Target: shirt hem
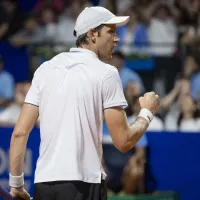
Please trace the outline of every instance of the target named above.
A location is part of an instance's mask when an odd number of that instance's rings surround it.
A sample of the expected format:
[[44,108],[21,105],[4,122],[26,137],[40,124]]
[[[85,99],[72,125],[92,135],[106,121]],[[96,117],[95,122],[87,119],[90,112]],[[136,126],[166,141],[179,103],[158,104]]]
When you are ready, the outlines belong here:
[[110,108],[113,107],[122,107],[124,109],[128,106],[127,103],[123,102],[121,103],[116,103],[104,105],[104,109]]
[[100,172],[99,177],[94,178],[84,177],[70,176],[72,177],[58,177],[52,178],[54,177],[48,178],[35,178],[34,183],[34,184],[37,183],[47,182],[60,181],[82,181],[88,183],[101,183],[101,180],[105,180],[107,175],[103,172]]
[[28,102],[24,102],[24,104],[28,104],[38,107],[40,106],[33,103]]

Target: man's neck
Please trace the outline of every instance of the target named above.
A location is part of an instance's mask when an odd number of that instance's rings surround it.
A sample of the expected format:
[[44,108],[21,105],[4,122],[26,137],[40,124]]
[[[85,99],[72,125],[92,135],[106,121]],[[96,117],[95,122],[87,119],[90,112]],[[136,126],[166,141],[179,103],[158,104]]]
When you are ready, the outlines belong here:
[[94,48],[89,45],[82,45],[78,47],[81,48],[86,49],[92,51],[98,56],[98,54],[96,50],[94,49],[96,48]]

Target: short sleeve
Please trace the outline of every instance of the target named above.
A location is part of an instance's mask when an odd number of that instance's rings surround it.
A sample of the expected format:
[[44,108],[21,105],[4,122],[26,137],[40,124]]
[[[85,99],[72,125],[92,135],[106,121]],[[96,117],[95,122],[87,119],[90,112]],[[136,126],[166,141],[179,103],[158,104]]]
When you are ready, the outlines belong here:
[[103,103],[103,107],[104,109],[112,107],[117,107],[119,106],[123,108],[123,109],[127,107],[128,105],[125,98],[123,91],[122,84],[118,72],[114,67],[110,69],[103,81],[102,88]]
[[37,69],[36,71],[33,78],[31,86],[27,94],[25,99],[25,103],[31,104],[37,106],[39,106],[40,97],[41,89],[40,90],[41,84],[40,77],[40,73]]

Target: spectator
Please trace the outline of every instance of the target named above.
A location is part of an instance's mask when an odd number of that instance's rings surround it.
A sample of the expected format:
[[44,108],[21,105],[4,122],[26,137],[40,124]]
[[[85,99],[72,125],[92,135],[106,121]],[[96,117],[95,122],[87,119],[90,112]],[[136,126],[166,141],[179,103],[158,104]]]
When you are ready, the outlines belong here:
[[[144,191],[144,181],[144,165],[146,158],[145,150],[147,146],[147,139],[145,135],[139,140],[134,149],[126,153],[122,153],[117,150],[114,146],[112,142],[112,140],[106,125],[104,122],[103,129],[103,142],[104,160],[104,164],[107,170],[108,180],[107,178],[108,184],[108,189],[109,189],[115,193],[124,192],[128,194],[136,192],[139,193],[143,193]],[[130,182],[126,184],[124,181],[127,180],[127,173],[132,173],[128,175],[130,176]],[[130,166],[135,168],[133,169],[132,167],[132,172],[130,172]],[[130,187],[130,183],[132,187],[130,191]],[[141,163],[136,163],[136,161]],[[137,185],[132,185],[132,184],[136,184]],[[125,168],[123,167],[126,166]]]
[[148,41],[149,43],[148,36],[148,31],[146,25],[143,23],[141,15],[138,11],[136,7],[132,6],[126,12],[125,11],[126,15],[130,16],[130,19],[127,25],[123,27],[120,27],[117,32],[120,39],[119,47],[122,52],[126,54],[130,54],[134,52],[147,51]]
[[11,74],[7,72],[4,70],[3,61],[1,57],[0,58],[0,113],[4,109],[10,104],[13,99],[14,95],[14,79]]
[[132,0],[120,1],[122,0],[116,0],[116,4],[118,13],[125,13],[128,9],[128,8],[132,7],[134,3],[133,2]]
[[118,1],[114,0],[100,0],[100,4],[101,6],[106,8],[111,11],[111,12],[115,14],[118,13]]
[[195,27],[197,25],[199,9],[200,9],[200,5],[199,0],[195,0],[191,1],[192,0],[175,0],[175,7],[178,8],[180,17],[179,16],[179,21],[180,27],[184,32],[184,29],[188,27],[189,26],[193,26]]
[[136,148],[134,153],[131,157],[128,162],[124,167],[121,179],[122,185],[122,193],[124,193],[127,195],[145,194],[145,172],[146,154],[146,150],[147,142],[146,145],[144,141],[143,145],[141,141],[140,142]]
[[152,43],[151,49],[151,53],[156,56],[171,56],[175,53],[177,40],[177,28],[173,20],[170,9],[167,5],[165,5],[159,4],[155,9],[151,20],[150,21],[149,34],[149,38],[151,45]]
[[[177,67],[175,67],[176,63],[174,61],[174,56],[176,49],[178,36],[177,27],[172,18],[171,11],[168,5],[160,4],[156,6],[152,19],[150,21],[149,31],[150,51],[155,58],[154,81],[153,82],[155,86],[155,83],[160,82],[157,84],[162,85],[161,81],[165,82],[164,83],[161,92],[157,92],[161,95],[164,94],[164,95],[168,93],[173,88],[176,76],[177,71]],[[153,89],[153,84],[152,87]]]
[[57,38],[57,20],[56,13],[52,8],[48,7],[46,8],[44,8],[41,12],[41,18],[42,30],[44,33],[44,42],[52,43],[56,43],[55,42]]
[[186,132],[200,132],[200,114],[198,109],[197,108],[196,104],[192,98],[192,97],[188,95],[189,96],[183,96],[180,101],[180,114],[178,118],[177,124],[178,128],[179,131]]
[[16,123],[18,118],[21,111],[21,108],[24,102],[25,97],[30,87],[30,83],[28,82],[24,83],[17,83],[15,89],[15,101],[7,107],[4,111],[0,113],[0,125],[3,126],[14,126]]
[[[74,0],[71,4],[70,6],[64,13],[60,18],[59,22],[58,23],[57,38],[57,42],[63,44],[61,43],[67,44],[70,46],[75,45],[75,41],[76,39],[73,34],[75,25],[75,22],[78,15],[81,11],[82,10],[84,5],[79,1],[78,0]],[[65,31],[67,30],[67,32]],[[66,28],[67,26],[67,29]]]
[[[187,87],[189,83],[183,80],[178,80],[180,81],[177,81],[173,89],[163,98],[162,98],[160,102],[159,113],[162,117],[162,119],[164,119],[167,113],[171,110],[173,116],[172,116],[169,118],[173,120],[173,117],[176,116],[176,114],[178,111],[176,101],[180,93],[182,87],[183,88],[185,85],[187,88],[187,94],[188,92],[188,87]],[[183,89],[182,90],[183,92]]]
[[192,49],[194,47],[199,44],[200,38],[200,14],[198,14],[197,21],[196,25],[195,26],[189,25],[183,30],[185,30],[183,34],[182,33],[181,42],[183,45],[186,45]]
[[11,36],[14,34],[23,27],[23,22],[25,18],[24,12],[20,11],[17,0],[2,0],[0,10],[0,41],[6,40]]
[[200,86],[199,88],[200,82],[200,54],[199,52],[195,52],[188,55],[185,60],[183,72],[183,78],[190,81],[190,87],[192,98],[196,101],[200,93]]
[[124,91],[127,102],[129,106],[127,107],[125,111],[126,111],[127,116],[129,116],[133,115],[133,113],[131,107],[133,98],[137,97],[142,94],[141,87],[139,83],[135,82],[131,82],[133,81],[129,82],[128,81],[127,86]]
[[[132,100],[132,104],[130,105],[132,110],[133,114],[132,116],[128,117],[128,120],[131,124],[131,122],[135,121],[141,109],[140,106],[139,101],[139,97],[134,97]],[[154,117],[147,130],[150,131],[163,131],[164,129],[164,125],[162,121],[158,116],[154,116]]]
[[131,82],[137,83],[141,87],[141,91],[143,94],[145,90],[144,87],[143,83],[140,77],[137,73],[130,69],[125,67],[125,57],[120,51],[114,53],[111,61],[111,65],[115,66],[118,69],[119,73],[122,83],[123,89],[125,89],[126,88],[128,83]]
[[130,102],[129,106],[131,103],[132,105],[132,99],[135,97],[137,97],[142,94],[142,92],[140,84],[136,82],[132,81],[128,82],[127,81],[127,85],[124,91],[127,102]]
[[154,9],[155,5],[159,4],[158,3],[158,1],[156,0],[134,0],[134,5],[137,9],[144,17],[145,20],[149,20],[151,17],[152,10]]
[[64,5],[64,1],[62,0],[38,0],[36,5],[35,7],[35,11],[39,13],[40,12],[47,7],[48,7],[60,13],[63,12]]
[[177,131],[177,122],[180,115],[180,102],[182,98],[187,96],[190,95],[190,83],[188,80],[184,80],[178,80],[173,89],[166,97],[161,100],[160,105],[160,112],[164,118],[165,130],[170,131]]
[[24,24],[24,28],[18,32],[18,33],[14,35],[9,39],[11,43],[13,46],[20,47],[25,46],[31,44],[36,44],[44,41],[45,36],[43,31],[42,30],[39,26],[36,19],[35,15],[31,14],[30,15],[25,21]]

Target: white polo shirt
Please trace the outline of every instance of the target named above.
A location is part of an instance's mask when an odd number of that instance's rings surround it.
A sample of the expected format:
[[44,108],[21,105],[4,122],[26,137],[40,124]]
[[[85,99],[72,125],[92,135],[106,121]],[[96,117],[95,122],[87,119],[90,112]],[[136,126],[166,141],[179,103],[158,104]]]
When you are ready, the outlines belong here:
[[85,49],[77,48],[73,48],[68,52],[59,54],[50,60],[42,64],[35,72],[31,87],[24,102],[39,106],[41,143],[40,144],[40,154],[37,163],[35,175],[35,183],[42,182],[69,180],[78,180],[91,183],[101,183],[101,175],[106,176],[101,163],[102,155],[102,133],[103,109],[118,106],[126,107],[127,103],[123,93],[121,81],[118,72],[116,68],[100,61],[95,53]]

